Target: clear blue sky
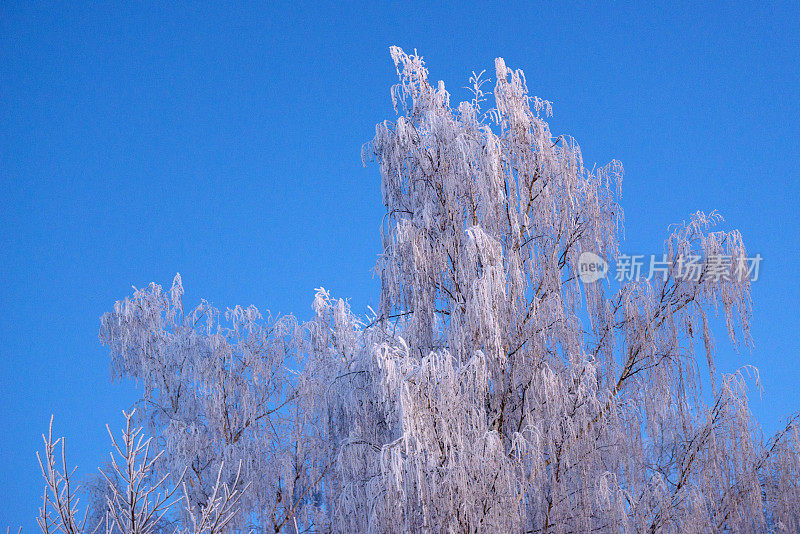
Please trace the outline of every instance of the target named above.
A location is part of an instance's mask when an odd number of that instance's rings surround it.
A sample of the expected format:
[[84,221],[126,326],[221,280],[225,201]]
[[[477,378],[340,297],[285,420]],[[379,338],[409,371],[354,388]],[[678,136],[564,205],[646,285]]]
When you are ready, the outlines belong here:
[[749,249],[764,256],[761,279],[754,285],[755,318],[752,353],[734,354],[722,338],[719,371],[730,371],[749,361],[760,367],[765,392],[752,406],[767,430],[775,430],[781,417],[800,408],[800,337],[800,221],[796,204],[800,195],[800,7],[787,3],[764,7],[736,5],[710,11],[688,4],[667,8],[612,5],[575,7],[562,2],[525,7],[454,3],[430,9],[409,3],[370,7],[312,6],[295,3],[212,8],[104,5],[93,7],[0,4],[0,515],[0,527],[22,525],[31,533],[42,487],[34,454],[52,412],[58,433],[68,436],[69,456],[83,474],[94,470],[109,447],[103,424],[121,425],[120,411],[136,399],[131,384],[111,384],[107,356],[97,339],[100,315],[136,287],[154,281],[166,285],[180,271],[190,302],[204,297],[221,308],[239,303],[308,318],[315,287],[324,286],[362,310],[377,303],[377,283],[370,274],[379,249],[378,229],[382,213],[377,168],[361,166],[360,147],[372,137],[375,123],[392,116],[389,89],[395,78],[387,47],[394,44],[423,53],[434,79],[443,79],[456,100],[467,96],[463,88],[472,70],[492,69],[495,56],[526,72],[530,92],[554,102],[553,132],[575,135],[589,165],[619,158],[627,168],[623,188],[628,253],[658,252],[669,224],[686,218],[692,211],[718,209],[744,236]]

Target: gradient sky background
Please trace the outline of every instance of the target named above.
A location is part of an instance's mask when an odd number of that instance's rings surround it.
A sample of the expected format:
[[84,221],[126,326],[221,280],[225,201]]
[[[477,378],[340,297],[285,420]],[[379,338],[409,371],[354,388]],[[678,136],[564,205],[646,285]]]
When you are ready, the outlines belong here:
[[377,303],[377,283],[370,272],[379,251],[378,231],[382,210],[377,167],[361,165],[360,148],[373,136],[375,123],[394,116],[388,91],[396,76],[387,49],[392,43],[424,54],[433,79],[443,79],[456,101],[468,97],[464,87],[472,70],[492,72],[495,56],[525,71],[531,93],[554,102],[553,133],[571,133],[580,142],[588,166],[617,158],[626,166],[622,201],[626,216],[626,253],[659,252],[668,226],[699,209],[721,211],[729,228],[740,228],[750,251],[764,256],[760,280],[753,285],[755,348],[736,354],[720,335],[718,370],[729,372],[748,362],[759,367],[765,393],[753,395],[752,407],[767,431],[775,431],[782,417],[800,408],[800,314],[800,221],[796,204],[800,195],[800,10],[796,2],[763,7],[739,5],[708,12],[687,4],[666,8],[627,7],[621,4],[571,7],[562,2],[528,7],[454,3],[433,8],[407,3],[370,7],[313,6],[295,3],[214,8],[105,5],[92,7],[2,2],[0,9],[0,497],[0,527],[22,525],[32,533],[42,488],[34,455],[52,412],[57,434],[67,436],[69,460],[83,473],[93,472],[109,449],[104,424],[120,428],[121,413],[137,398],[132,384],[111,383],[107,355],[97,338],[100,315],[132,290],[153,281],[168,286],[177,271],[183,276],[187,305],[204,297],[218,307],[252,303],[264,310],[310,318],[314,288],[322,285],[360,310]]

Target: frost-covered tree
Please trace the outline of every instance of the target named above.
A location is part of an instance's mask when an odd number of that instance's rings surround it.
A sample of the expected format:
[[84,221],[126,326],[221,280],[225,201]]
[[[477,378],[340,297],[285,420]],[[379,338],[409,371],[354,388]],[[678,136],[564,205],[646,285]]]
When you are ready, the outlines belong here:
[[[663,246],[664,273],[652,280],[627,282],[613,292],[601,283],[583,284],[578,276],[578,257],[587,250],[609,258],[618,257],[622,212],[617,203],[622,169],[617,161],[595,171],[584,168],[579,147],[567,136],[553,137],[545,120],[550,103],[529,96],[524,75],[497,59],[492,109],[485,109],[482,76],[472,76],[473,99],[453,107],[442,82],[430,84],[422,58],[391,48],[400,81],[391,91],[399,119],[381,124],[364,154],[379,163],[386,211],[382,255],[377,268],[382,280],[381,309],[370,325],[359,324],[340,303],[317,306],[324,325],[329,367],[326,420],[333,449],[339,454],[327,507],[335,531],[480,532],[735,532],[800,529],[797,430],[792,424],[764,445],[749,412],[743,371],[717,377],[708,315],[722,309],[733,343],[748,344],[750,309],[748,276],[720,277],[708,263],[694,277],[682,276],[683,259],[698,254],[742,263],[746,255],[739,232],[711,231],[720,218],[699,213],[670,233]],[[703,397],[694,340],[700,337],[710,373],[710,397]],[[317,346],[310,353],[317,360],[326,353]]]
[[115,376],[136,379],[143,391],[138,418],[164,452],[154,469],[171,484],[185,487],[185,513],[176,517],[184,530],[201,522],[202,511],[216,501],[221,481],[241,491],[224,527],[276,532],[527,532],[800,532],[800,429],[791,418],[782,432],[765,441],[748,408],[747,381],[758,373],[748,366],[730,374],[716,373],[712,319],[721,311],[733,346],[750,346],[750,279],[746,271],[723,277],[712,262],[688,265],[686,257],[725,257],[732,266],[744,265],[747,255],[739,232],[717,230],[720,216],[697,213],[666,236],[658,276],[613,284],[583,282],[578,261],[583,252],[619,259],[623,214],[618,204],[623,167],[617,162],[587,170],[574,140],[549,132],[550,103],[529,96],[524,75],[496,59],[494,88],[489,92],[482,74],[471,78],[472,98],[453,107],[443,83],[431,84],[422,58],[391,48],[400,82],[391,90],[398,118],[379,125],[363,156],[379,166],[386,213],[382,227],[382,253],[376,269],[382,282],[380,309],[363,318],[321,288],[315,293],[313,319],[300,325],[291,317],[265,319],[253,308],[236,308],[223,314],[206,303],[185,312],[179,276],[169,292],[154,284],[119,303],[102,320],[101,339],[110,348]]

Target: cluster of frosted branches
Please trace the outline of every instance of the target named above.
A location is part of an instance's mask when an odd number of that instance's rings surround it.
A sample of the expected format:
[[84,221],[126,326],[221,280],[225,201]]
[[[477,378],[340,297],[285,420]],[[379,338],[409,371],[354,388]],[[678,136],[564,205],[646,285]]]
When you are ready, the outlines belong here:
[[242,487],[240,483],[241,477],[241,461],[231,486],[221,481],[224,465],[220,464],[216,482],[212,489],[211,495],[204,504],[195,504],[191,498],[185,482],[183,487],[186,501],[186,509],[190,531],[194,534],[216,534],[225,531],[227,526],[235,519],[239,510],[239,501],[248,486]]
[[[42,504],[37,522],[43,534],[55,533],[59,531],[63,534],[83,534],[86,524],[86,514],[80,516],[79,505],[79,487],[74,487],[73,480],[74,469],[70,470],[66,461],[66,447],[64,438],[53,439],[52,428],[53,419],[51,419],[48,435],[43,437],[44,445],[44,459],[37,453],[37,457],[45,483]],[[57,454],[59,445],[61,446],[61,455]]]
[[101,469],[100,473],[107,482],[109,491],[106,500],[106,508],[107,532],[118,532],[122,534],[154,534],[157,530],[157,526],[176,502],[173,498],[176,490],[165,490],[168,473],[156,479],[155,466],[163,453],[151,454],[152,438],[145,439],[141,428],[134,428],[132,422],[134,412],[125,415],[126,426],[119,444],[108,426],[107,429],[114,449],[118,456],[112,452],[110,459],[111,470],[108,474]]
[[[101,478],[107,483],[102,485],[101,503],[81,511],[79,507],[81,488],[73,486],[74,469],[68,471],[64,438],[53,440],[52,417],[48,435],[44,437],[44,457],[37,455],[45,482],[44,500],[37,520],[43,534],[84,534],[101,532],[105,534],[155,534],[165,532],[176,534],[220,534],[240,511],[238,505],[246,486],[241,485],[239,471],[231,486],[221,481],[222,468],[212,489],[212,498],[199,509],[193,502],[184,484],[185,498],[176,497],[178,486],[170,488],[167,483],[170,474],[159,474],[157,465],[164,451],[154,453],[153,438],[145,438],[142,428],[133,426],[133,413],[123,413],[127,424],[118,441],[108,427],[113,449],[108,467],[100,469]],[[61,445],[60,461],[58,451]]]
[[[386,213],[382,227],[382,252],[376,269],[382,281],[380,308],[367,317],[353,315],[348,303],[319,288],[313,303],[314,319],[299,326],[293,318],[264,319],[254,307],[220,312],[205,303],[185,313],[179,276],[168,292],[154,284],[119,303],[102,320],[101,339],[110,348],[115,376],[134,379],[141,385],[140,420],[163,447],[163,457],[140,464],[153,471],[152,482],[184,487],[183,511],[170,517],[170,528],[201,534],[244,529],[274,532],[527,532],[795,532],[800,530],[800,430],[794,418],[773,438],[764,441],[747,405],[747,384],[758,372],[747,366],[731,374],[718,374],[714,362],[713,320],[721,311],[733,346],[749,346],[750,284],[747,276],[722,277],[704,263],[694,277],[682,276],[685,258],[726,256],[735,264],[748,257],[738,231],[719,231],[720,216],[699,213],[672,229],[664,244],[661,276],[618,284],[581,282],[577,259],[586,251],[610,259],[618,257],[623,215],[618,203],[623,168],[616,160],[601,168],[585,169],[578,145],[568,136],[553,136],[545,119],[552,112],[548,102],[529,96],[524,75],[497,59],[491,94],[482,75],[471,77],[473,98],[454,107],[442,82],[431,84],[422,58],[391,48],[400,82],[391,90],[398,120],[379,124],[363,155],[379,164]],[[72,519],[77,508],[67,477],[54,470],[52,438],[42,467],[51,493],[45,499],[42,530],[79,534],[84,527]],[[121,475],[98,485],[112,511],[125,504],[120,489],[133,479]],[[124,458],[142,449],[117,448]]]

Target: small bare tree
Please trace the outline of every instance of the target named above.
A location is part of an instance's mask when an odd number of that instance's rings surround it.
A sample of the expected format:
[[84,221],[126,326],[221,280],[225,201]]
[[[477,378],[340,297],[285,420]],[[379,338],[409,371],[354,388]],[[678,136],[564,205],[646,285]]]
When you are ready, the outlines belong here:
[[[36,453],[45,483],[45,488],[37,522],[43,534],[53,534],[60,531],[64,534],[81,534],[85,533],[86,513],[81,517],[79,513],[79,498],[77,494],[80,486],[73,486],[73,476],[75,468],[69,470],[66,458],[66,447],[64,437],[53,440],[53,417],[51,417],[48,434],[42,436],[44,443],[44,459]],[[60,454],[57,452],[60,444]]]
[[[100,469],[100,474],[105,483],[102,487],[104,494],[104,506],[102,510],[95,510],[96,524],[87,526],[88,508],[79,506],[81,487],[74,484],[75,469],[68,470],[64,437],[53,440],[53,417],[51,420],[48,435],[44,437],[44,456],[37,455],[45,482],[43,504],[37,521],[44,534],[84,534],[102,532],[106,534],[152,534],[162,531],[191,534],[219,534],[237,513],[240,499],[246,487],[240,483],[241,465],[231,485],[221,480],[222,474],[220,470],[209,501],[200,508],[192,501],[184,481],[184,497],[175,497],[179,486],[168,487],[169,473],[160,474],[157,465],[164,451],[153,453],[153,437],[145,438],[142,428],[133,425],[134,410],[129,413],[124,412],[125,426],[118,441],[107,425],[113,448],[108,468]],[[186,527],[181,526],[170,515],[187,517]],[[183,501],[185,507],[176,506]]]
[[155,466],[163,454],[163,450],[153,455],[151,451],[152,438],[145,439],[142,428],[133,426],[132,420],[135,410],[129,413],[123,412],[126,422],[119,444],[108,426],[107,430],[118,457],[112,452],[110,460],[111,473],[107,473],[101,469],[100,473],[107,482],[110,493],[107,498],[108,533],[131,534],[154,534],[159,523],[179,500],[173,498],[177,487],[168,490],[165,486],[170,474],[165,474],[157,478]]

